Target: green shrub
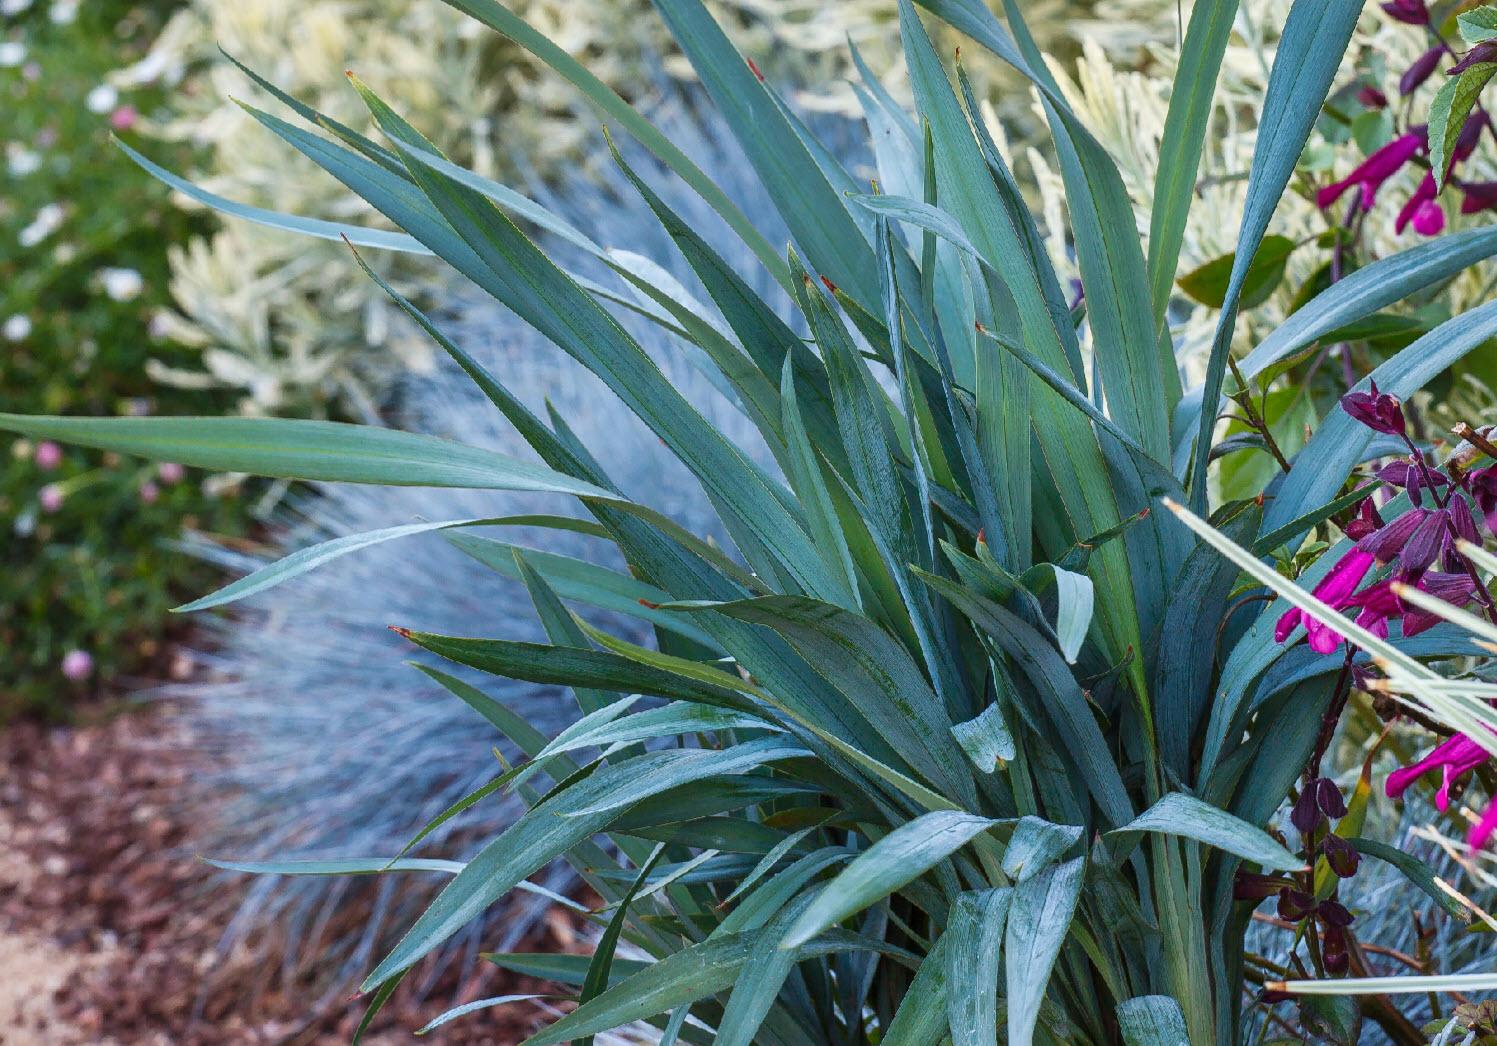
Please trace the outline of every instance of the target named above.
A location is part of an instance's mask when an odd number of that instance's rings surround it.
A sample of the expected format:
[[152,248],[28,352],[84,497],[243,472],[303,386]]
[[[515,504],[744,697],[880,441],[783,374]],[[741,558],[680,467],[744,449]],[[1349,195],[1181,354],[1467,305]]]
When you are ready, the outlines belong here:
[[[1284,27],[1262,107],[1244,214],[1203,386],[1185,392],[1165,323],[1232,0],[1197,3],[1171,100],[1146,250],[1115,166],[1063,102],[1012,0],[1006,29],[978,0],[921,0],[1030,78],[1041,92],[1066,189],[1084,297],[1069,305],[1010,171],[978,122],[964,76],[954,86],[912,4],[900,8],[918,122],[865,80],[882,193],[871,194],[830,158],[694,0],[655,4],[777,205],[796,245],[785,257],[674,146],[578,64],[493,0],[449,1],[542,57],[716,208],[800,308],[804,331],[785,323],[621,162],[623,178],[648,199],[718,310],[692,305],[636,259],[600,249],[540,205],[451,163],[358,80],[384,145],[281,99],[324,134],[261,112],[258,120],[382,211],[404,234],[261,213],[259,221],[372,248],[434,252],[601,377],[703,484],[737,549],[732,555],[619,492],[559,412],[540,420],[411,306],[409,312],[464,367],[546,464],[395,430],[302,420],[0,416],[0,425],[28,434],[213,468],[323,481],[529,491],[581,499],[630,572],[587,571],[463,532],[449,538],[525,581],[551,644],[395,630],[422,648],[485,673],[572,688],[581,717],[552,740],[478,689],[427,665],[421,668],[531,755],[453,806],[434,826],[507,789],[531,808],[466,863],[388,854],[224,867],[283,874],[442,872],[454,877],[364,981],[375,1010],[414,965],[555,859],[567,859],[606,901],[594,957],[491,955],[496,964],[577,984],[580,1005],[527,1043],[574,1042],[641,1018],[688,1042],[740,1043],[1182,1043],[1236,1042],[1262,970],[1305,970],[1298,1031],[1352,1043],[1365,1015],[1398,1030],[1397,1010],[1356,1007],[1346,975],[1358,933],[1338,887],[1368,853],[1444,898],[1417,860],[1353,834],[1362,817],[1320,769],[1333,726],[1376,656],[1410,707],[1464,734],[1415,765],[1473,768],[1496,746],[1491,707],[1443,688],[1424,661],[1471,653],[1468,635],[1433,627],[1416,584],[1491,606],[1475,563],[1447,539],[1478,534],[1467,499],[1497,520],[1497,475],[1478,444],[1440,474],[1409,437],[1401,402],[1494,334],[1497,303],[1457,315],[1367,373],[1263,490],[1210,510],[1212,463],[1264,442],[1218,439],[1229,363],[1243,411],[1280,364],[1331,334],[1497,251],[1491,228],[1373,262],[1319,293],[1238,361],[1231,356],[1236,316],[1268,226],[1326,98],[1362,5],[1348,0],[1297,0]],[[780,473],[756,466],[683,398],[607,309],[617,301],[688,341],[759,431]],[[375,542],[438,529],[548,525],[576,529],[575,520],[497,516],[408,523],[303,549],[193,604],[220,607]],[[512,214],[595,254],[643,297],[573,280],[527,237]],[[1267,896],[1298,930],[1274,966],[1244,953],[1244,928]],[[627,610],[656,626],[658,649],[630,644],[569,614],[563,599]],[[1374,511],[1370,488],[1346,493],[1362,462],[1409,453],[1380,483],[1409,488]],[[1306,594],[1266,562],[1274,553],[1316,591]]]
[[[144,373],[148,358],[173,359],[181,351],[151,336],[151,317],[168,302],[166,247],[198,224],[168,202],[169,193],[111,146],[111,123],[123,128],[161,102],[160,92],[145,91],[121,97],[105,84],[106,74],[143,48],[173,5],[102,0],[79,4],[38,3],[10,20],[0,42],[7,49],[0,77],[7,176],[0,184],[0,407],[75,413],[218,413],[225,401],[211,394],[158,388]],[[5,653],[0,682],[0,722],[24,710],[60,716],[69,701],[163,666],[169,607],[213,576],[209,568],[164,548],[187,524],[233,534],[243,513],[236,499],[205,495],[197,477],[166,480],[152,468],[101,453],[67,450],[53,463],[54,445],[38,455],[33,443],[19,440],[0,453],[0,641]],[[72,677],[61,670],[68,653]]]

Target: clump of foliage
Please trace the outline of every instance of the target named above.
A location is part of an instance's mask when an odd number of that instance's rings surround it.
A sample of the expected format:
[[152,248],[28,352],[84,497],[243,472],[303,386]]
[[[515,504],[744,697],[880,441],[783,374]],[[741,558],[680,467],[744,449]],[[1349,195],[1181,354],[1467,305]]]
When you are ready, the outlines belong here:
[[[974,114],[979,103],[959,66],[953,83],[911,2],[899,20],[918,118],[863,81],[880,178],[871,194],[838,164],[694,0],[659,0],[656,6],[781,212],[795,245],[782,255],[678,148],[582,66],[493,0],[450,2],[535,53],[709,202],[796,303],[812,337],[803,339],[620,158],[621,176],[646,198],[717,309],[699,309],[650,269],[606,252],[542,205],[453,163],[355,77],[384,143],[278,96],[322,134],[257,110],[260,122],[377,207],[403,234],[256,211],[255,220],[360,246],[435,253],[599,376],[703,485],[736,549],[731,555],[619,489],[562,413],[535,414],[402,297],[395,301],[457,360],[545,463],[395,430],[305,420],[0,416],[15,431],[208,467],[324,481],[527,491],[580,499],[594,519],[583,531],[616,546],[629,569],[566,598],[594,604],[630,590],[660,639],[636,645],[567,612],[558,576],[520,550],[512,556],[550,643],[395,630],[421,648],[481,672],[571,688],[580,716],[551,739],[479,688],[425,668],[529,755],[432,820],[434,829],[502,790],[528,803],[522,817],[466,862],[387,854],[225,866],[285,874],[447,872],[453,878],[365,979],[374,1011],[413,966],[555,860],[566,859],[606,902],[594,957],[490,955],[494,963],[578,984],[578,1007],[527,1041],[533,1046],[574,1041],[644,1018],[675,1041],[820,1043],[1225,1043],[1238,1040],[1245,1011],[1299,996],[1295,1033],[1353,1043],[1366,1019],[1401,1041],[1418,1031],[1387,1001],[1385,979],[1360,977],[1356,916],[1336,888],[1370,854],[1438,897],[1431,872],[1407,853],[1342,831],[1356,812],[1320,765],[1351,687],[1367,687],[1372,656],[1405,709],[1496,751],[1492,708],[1451,691],[1427,663],[1474,653],[1460,629],[1410,627],[1416,613],[1489,597],[1479,574],[1447,601],[1431,566],[1489,568],[1472,550],[1483,446],[1443,488],[1407,429],[1402,402],[1497,332],[1497,303],[1456,316],[1373,368],[1256,496],[1211,506],[1213,463],[1259,444],[1217,439],[1229,367],[1249,402],[1252,382],[1321,338],[1497,252],[1497,232],[1476,229],[1453,249],[1409,251],[1373,262],[1314,296],[1237,364],[1230,348],[1255,257],[1333,81],[1362,4],[1300,0],[1290,10],[1264,97],[1245,210],[1203,384],[1186,392],[1165,326],[1218,67],[1237,4],[1204,0],[1194,8],[1171,101],[1146,248],[1112,160],[1067,107],[1013,0],[1003,3],[1007,26],[976,1],[923,0],[921,5],[1012,65],[1039,90],[1064,181],[1083,295],[1069,302],[1008,166]],[[779,471],[756,465],[685,399],[608,308],[632,307],[689,342],[762,437]],[[305,548],[190,605],[219,607],[376,542],[439,529],[516,526],[497,515],[401,524]],[[1266,895],[1298,929],[1266,996],[1250,988],[1243,934]],[[524,234],[516,218],[558,234],[620,273],[642,296],[629,299],[571,276]],[[1353,520],[1370,491],[1346,490],[1359,463],[1402,456],[1379,480],[1404,492]],[[576,520],[526,514],[524,524],[578,529]],[[1298,588],[1271,565],[1275,553],[1308,586]],[[1292,795],[1291,836],[1275,820]]]
[[[288,585],[267,590],[232,615],[199,618],[194,644],[214,671],[169,691],[188,737],[212,750],[211,770],[193,779],[194,851],[258,859],[394,852],[427,821],[492,776],[494,747],[513,760],[524,753],[429,678],[403,663],[406,641],[368,622],[400,622],[432,632],[463,632],[481,620],[512,638],[545,640],[524,585],[506,574],[515,544],[551,571],[606,578],[623,565],[612,546],[589,535],[550,527],[516,528],[496,539],[437,534],[370,547]],[[484,295],[467,294],[443,308],[443,330],[533,410],[557,409],[622,489],[646,498],[696,535],[727,540],[701,487],[618,398],[535,330]],[[408,881],[393,895],[388,881],[269,876],[254,883],[226,934],[226,946],[275,949],[266,971],[308,973],[331,982],[357,980],[369,950],[389,945],[441,883]],[[246,573],[306,545],[382,527],[390,520],[482,516],[490,507],[487,493],[453,489],[379,488],[331,484],[288,498],[262,552],[194,544],[231,572]],[[408,374],[397,387],[395,416],[402,427],[524,456],[528,445],[456,364],[443,359],[430,375]],[[548,205],[593,240],[627,256],[656,258],[684,286],[693,278],[648,206],[629,188],[605,194],[587,182],[550,193]],[[676,94],[651,109],[651,118],[767,231],[779,225],[772,205],[730,142],[712,133],[687,95]],[[623,326],[647,345],[674,387],[756,460],[768,461],[751,425],[677,345],[653,343],[659,328],[641,316],[620,315]],[[640,172],[662,186],[662,195],[791,321],[791,308],[740,241],[713,226],[714,212],[641,148],[620,142]],[[494,796],[428,839],[425,851],[465,857],[525,811],[519,796]],[[506,679],[492,695],[549,738],[575,719],[575,705],[557,686]],[[492,948],[522,937],[538,907],[536,896],[508,897],[452,949],[478,939]],[[626,295],[628,282],[557,237],[543,237],[540,244],[574,271]],[[652,622],[615,611],[596,611],[588,619],[633,642],[650,642]],[[506,497],[509,512],[551,512],[555,498],[541,494]],[[335,903],[349,933],[320,935],[317,913]],[[834,117],[820,119],[839,140],[861,137],[861,128]],[[564,888],[576,878],[560,866],[546,882]],[[429,587],[463,594],[459,599],[430,600]],[[494,682],[475,670],[457,670],[471,684]],[[659,594],[642,591],[617,600],[624,607]],[[470,550],[495,571],[476,570]],[[348,723],[366,723],[351,740]],[[384,921],[359,917],[380,910]]]
[[[150,319],[168,302],[166,244],[187,235],[195,222],[168,203],[169,193],[112,147],[108,137],[162,101],[158,91],[121,94],[105,83],[106,74],[147,44],[173,5],[106,0],[81,4],[54,0],[19,6],[0,29],[0,93],[5,111],[3,142],[7,175],[0,185],[0,407],[100,414],[215,412],[224,406],[215,396],[157,388],[144,372],[145,359],[181,351],[152,337]],[[241,515],[235,500],[209,496],[174,465],[162,470],[111,456],[18,439],[0,454],[0,644],[6,651],[0,689],[0,721],[24,711],[61,716],[71,700],[100,691],[107,681],[158,670],[164,662],[169,606],[215,576],[210,568],[164,549],[186,523],[232,534]]]

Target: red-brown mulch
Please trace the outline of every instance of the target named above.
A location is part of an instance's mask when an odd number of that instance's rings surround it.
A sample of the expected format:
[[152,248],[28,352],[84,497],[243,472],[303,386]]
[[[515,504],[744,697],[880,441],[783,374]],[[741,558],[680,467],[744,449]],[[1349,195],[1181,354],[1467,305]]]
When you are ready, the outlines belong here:
[[[340,998],[316,1011],[324,992],[311,983],[279,984],[247,948],[226,956],[219,949],[220,934],[239,898],[190,856],[184,798],[194,767],[190,744],[164,735],[166,718],[147,707],[70,728],[20,723],[0,733],[0,917],[0,987],[0,1026],[0,1045],[69,1046],[74,1043],[177,1044],[347,1043],[363,1007]],[[449,1004],[496,995],[545,991],[545,986],[481,963],[467,974],[452,974],[424,1001],[398,990],[367,1040],[382,1045],[415,1041],[411,1033]],[[537,1009],[520,1004],[461,1020],[419,1041],[466,1046],[480,1043],[513,1046],[542,1023]],[[525,946],[525,950],[584,950],[568,920],[555,917]]]

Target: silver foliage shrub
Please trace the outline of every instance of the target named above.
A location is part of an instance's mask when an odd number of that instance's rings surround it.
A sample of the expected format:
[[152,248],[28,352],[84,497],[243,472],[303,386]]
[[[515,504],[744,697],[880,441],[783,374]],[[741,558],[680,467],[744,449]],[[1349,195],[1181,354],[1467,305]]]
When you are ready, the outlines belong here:
[[[243,858],[394,855],[431,818],[499,773],[495,730],[408,664],[410,644],[370,626],[379,620],[437,632],[545,641],[524,588],[475,563],[437,534],[372,547],[266,593],[237,614],[215,619],[197,655],[209,667],[209,678],[171,691],[191,733],[212,747],[218,771],[202,783],[203,853]],[[668,513],[694,532],[728,545],[712,507],[687,471],[601,382],[500,306],[476,299],[452,301],[438,323],[542,417],[549,399],[628,495]],[[380,938],[405,924],[419,907],[417,895],[385,888],[339,880],[257,878],[225,937],[229,946],[272,924],[287,931],[286,969],[296,969],[328,945],[323,928],[342,904],[369,905],[378,917],[360,935],[340,942],[336,973],[357,973]],[[273,548],[254,557],[200,540],[193,547],[238,574],[318,540],[407,522],[492,516],[493,494],[463,490],[329,486],[288,501]],[[409,374],[397,390],[397,424],[530,459],[530,450],[466,377],[446,360],[430,375]],[[690,290],[692,279],[647,207],[619,178],[614,189],[592,189],[559,198],[532,190],[597,242],[660,262]],[[703,126],[690,97],[677,95],[657,112],[675,140],[741,203],[761,229],[777,227],[774,209],[735,149]],[[757,451],[755,430],[658,329],[620,309],[620,319],[654,354],[679,389],[748,450]],[[629,158],[762,294],[791,315],[769,278],[703,202],[639,154]],[[570,695],[558,688],[508,681],[492,694],[545,733],[554,734],[575,717]],[[447,849],[462,856],[467,836],[488,837],[524,809],[514,797],[492,796],[448,825]],[[611,547],[580,534],[513,528],[492,536],[547,551],[621,566]],[[500,936],[485,938],[485,947],[509,948],[528,929],[544,904],[530,899],[502,911]],[[575,513],[561,498],[506,493],[504,513]],[[637,619],[607,615],[609,631],[650,643],[650,627]],[[584,265],[557,246],[557,258],[593,279],[605,280],[601,265]],[[562,886],[567,876],[557,868],[549,885]],[[484,687],[493,680],[471,672],[470,681]],[[601,624],[605,615],[579,607]]]

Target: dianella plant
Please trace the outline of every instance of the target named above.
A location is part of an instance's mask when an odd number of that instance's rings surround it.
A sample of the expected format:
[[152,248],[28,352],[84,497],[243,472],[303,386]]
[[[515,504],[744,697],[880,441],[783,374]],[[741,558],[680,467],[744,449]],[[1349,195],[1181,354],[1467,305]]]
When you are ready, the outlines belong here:
[[[1177,259],[1190,211],[1213,91],[1238,4],[1198,0],[1186,28],[1146,238],[1141,237],[1115,165],[1064,102],[1015,0],[1002,0],[1002,21],[980,0],[904,1],[898,19],[916,111],[901,109],[872,77],[859,84],[878,172],[871,186],[840,166],[695,0],[656,0],[662,18],[777,206],[794,244],[770,244],[690,159],[576,61],[493,0],[448,1],[537,56],[714,207],[799,309],[789,324],[618,156],[620,182],[644,197],[697,277],[704,299],[573,229],[542,205],[453,163],[355,77],[380,137],[375,141],[264,83],[290,113],[252,115],[383,213],[398,232],[250,209],[159,174],[224,212],[352,247],[435,254],[599,376],[701,483],[733,545],[708,542],[614,484],[562,414],[535,415],[405,299],[394,298],[475,381],[536,452],[539,463],[394,429],[260,419],[0,417],[11,430],[205,467],[326,481],[548,492],[579,500],[591,516],[508,516],[409,522],[307,548],[190,605],[219,607],[378,541],[446,528],[564,526],[616,545],[629,571],[579,573],[513,553],[550,644],[396,630],[429,653],[496,675],[570,687],[577,717],[553,738],[428,661],[425,670],[529,755],[438,818],[444,823],[501,791],[523,797],[529,812],[463,862],[406,852],[249,869],[289,874],[444,873],[452,879],[365,980],[374,1012],[407,973],[503,896],[563,859],[602,897],[594,956],[490,955],[494,963],[576,985],[578,1005],[527,1042],[577,1042],[638,1020],[658,1025],[663,1041],[732,1044],[1232,1043],[1266,978],[1243,941],[1254,908],[1271,896],[1297,932],[1272,989],[1336,992],[1339,977],[1370,972],[1338,884],[1369,853],[1449,901],[1417,860],[1359,834],[1367,789],[1347,800],[1319,768],[1350,690],[1394,672],[1393,701],[1481,752],[1497,749],[1484,699],[1441,687],[1436,667],[1477,650],[1468,633],[1411,610],[1489,603],[1474,499],[1486,493],[1484,442],[1438,470],[1405,424],[1403,401],[1497,332],[1497,302],[1470,310],[1377,364],[1256,498],[1212,505],[1214,464],[1230,453],[1278,453],[1269,434],[1218,442],[1220,416],[1245,411],[1281,366],[1497,251],[1497,231],[1474,230],[1368,263],[1308,301],[1239,362],[1229,350],[1255,256],[1329,90],[1362,5],[1354,0],[1298,0],[1287,17],[1259,118],[1246,210],[1203,385],[1184,389],[1167,326]],[[932,46],[925,19],[942,19],[1029,79],[1043,108],[1064,182],[1081,293],[1060,284],[1033,216],[961,70]],[[761,464],[703,418],[613,316],[620,307],[643,313],[694,358],[758,431],[770,456]],[[1362,1004],[1317,996],[1303,1027],[1346,1042],[1365,1015],[1403,1042],[1413,1029],[1381,994]],[[572,277],[536,246],[526,229],[564,238],[617,272],[618,287]],[[655,626],[648,648],[596,629],[567,605],[626,607]],[[1381,459],[1390,465],[1363,484],[1358,466]]]

